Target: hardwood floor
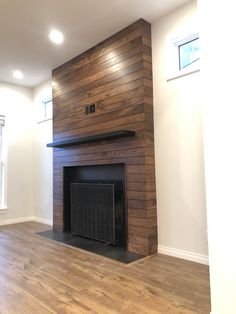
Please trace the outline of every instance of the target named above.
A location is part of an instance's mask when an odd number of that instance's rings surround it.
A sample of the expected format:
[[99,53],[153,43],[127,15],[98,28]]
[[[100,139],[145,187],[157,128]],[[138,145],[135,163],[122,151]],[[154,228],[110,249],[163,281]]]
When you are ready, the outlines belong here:
[[208,267],[206,266],[162,255],[152,256],[127,265],[47,239],[41,237],[34,233],[50,229],[49,226],[33,222],[0,227],[0,314],[37,313],[159,313],[187,313],[195,313],[210,314],[210,308]]

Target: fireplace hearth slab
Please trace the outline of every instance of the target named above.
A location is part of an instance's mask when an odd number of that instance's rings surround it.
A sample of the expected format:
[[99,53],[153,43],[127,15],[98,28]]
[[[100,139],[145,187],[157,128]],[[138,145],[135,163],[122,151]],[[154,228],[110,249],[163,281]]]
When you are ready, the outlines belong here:
[[60,242],[71,246],[91,252],[96,254],[116,260],[126,264],[133,262],[140,259],[144,257],[144,256],[136,253],[127,251],[125,248],[109,245],[105,245],[105,244],[95,240],[90,239],[69,233],[65,233],[52,230],[40,232],[37,234],[46,238]]

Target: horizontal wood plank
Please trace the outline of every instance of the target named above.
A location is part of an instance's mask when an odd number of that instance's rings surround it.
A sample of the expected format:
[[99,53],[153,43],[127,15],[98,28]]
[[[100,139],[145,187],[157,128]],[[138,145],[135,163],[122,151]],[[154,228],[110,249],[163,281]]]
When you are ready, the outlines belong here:
[[[89,143],[74,147],[54,148],[53,158],[54,168],[53,174],[54,180],[54,228],[60,230],[64,228],[64,214],[63,201],[64,197],[63,182],[63,175],[65,167],[123,163],[125,168],[125,188],[127,220],[128,248],[142,254],[151,254],[155,252],[157,245],[157,223],[154,154],[153,101],[152,80],[151,28],[149,23],[139,20],[133,24],[63,65],[53,71],[53,137],[54,141],[72,140],[81,137],[87,137],[103,133],[124,130],[128,130],[136,132],[134,138],[129,138],[106,140],[96,143]],[[96,110],[93,114],[85,115],[85,105],[95,104]]]

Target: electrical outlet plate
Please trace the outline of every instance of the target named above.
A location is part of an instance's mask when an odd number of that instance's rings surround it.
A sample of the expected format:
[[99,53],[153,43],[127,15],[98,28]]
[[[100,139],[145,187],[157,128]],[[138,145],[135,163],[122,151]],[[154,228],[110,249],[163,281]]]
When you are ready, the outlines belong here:
[[90,107],[90,113],[94,113],[96,110],[96,105],[95,104],[91,104]]

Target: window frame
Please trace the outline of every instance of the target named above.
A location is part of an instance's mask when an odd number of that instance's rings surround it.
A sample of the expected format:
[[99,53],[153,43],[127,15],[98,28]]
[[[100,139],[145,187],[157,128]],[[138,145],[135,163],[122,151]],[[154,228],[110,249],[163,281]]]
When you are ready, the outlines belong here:
[[195,62],[186,67],[181,69],[180,66],[180,47],[199,38],[199,34],[198,32],[194,32],[190,34],[180,35],[182,36],[168,37],[166,39],[166,67],[167,71],[166,80],[168,81],[200,71],[200,58]]
[[1,192],[0,201],[0,214],[4,214],[6,212],[7,208],[7,175],[6,177],[7,171],[7,149],[6,132],[5,119],[5,115],[0,115],[0,117],[4,117],[4,125],[2,126],[0,126],[0,128],[2,132],[1,136],[1,140],[0,145],[2,146],[0,156],[0,162],[1,172],[0,181],[1,179],[0,186],[0,194]]
[[181,47],[182,47],[191,43],[195,41],[199,40],[199,37],[195,37],[197,38],[194,38],[183,43],[181,43],[178,45],[178,49],[179,65],[179,69],[180,71],[186,68],[188,67],[186,66],[190,66],[194,63],[193,62],[197,62],[200,58],[197,59],[188,65],[187,65],[184,67],[181,66]]
[[[52,120],[52,114],[53,116],[52,107],[52,98],[51,96],[47,98],[46,98],[39,103],[38,105],[37,122],[37,123],[41,123],[50,120]],[[46,106],[49,104],[51,104],[51,109],[49,114]]]

